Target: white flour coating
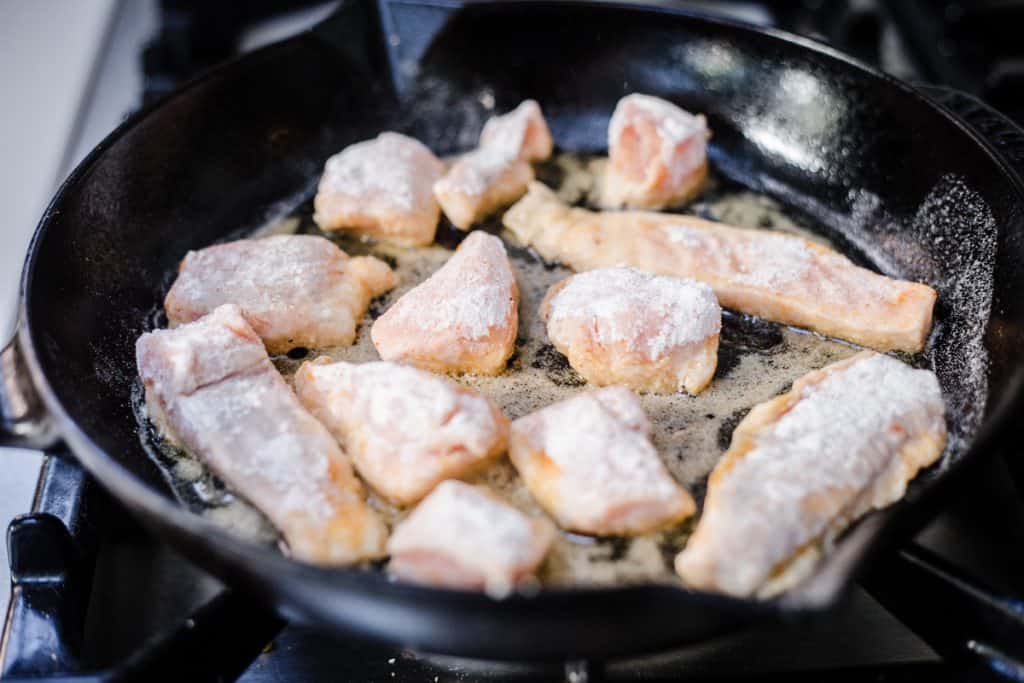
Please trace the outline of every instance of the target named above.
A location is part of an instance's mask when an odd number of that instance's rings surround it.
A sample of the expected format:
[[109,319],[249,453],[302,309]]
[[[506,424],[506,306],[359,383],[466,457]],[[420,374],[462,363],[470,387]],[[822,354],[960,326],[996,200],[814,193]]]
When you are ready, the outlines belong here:
[[711,236],[704,231],[684,225],[670,223],[662,226],[662,232],[671,243],[681,244],[689,248],[707,248],[709,239]]
[[255,497],[265,500],[272,494],[275,509],[286,514],[296,511],[322,521],[334,512],[328,498],[328,453],[340,454],[321,426],[303,410],[270,363],[259,339],[240,336],[239,329],[249,329],[237,306],[229,305],[218,308],[204,319],[169,330],[156,331],[139,341],[139,369],[154,398],[164,407],[170,427],[185,442],[195,447],[225,479],[244,484]]
[[328,482],[329,467],[326,452],[320,448],[326,444],[317,437],[303,431],[300,424],[287,418],[289,401],[279,401],[275,393],[286,390],[275,379],[258,374],[240,377],[205,388],[199,393],[181,400],[181,418],[190,422],[197,433],[204,434],[221,433],[218,441],[223,448],[232,443],[245,453],[244,457],[231,457],[226,451],[206,453],[222,477],[228,481],[239,482],[248,480],[273,491],[275,507],[286,513],[299,512],[321,522],[329,521],[334,511],[327,493],[332,488]]
[[[537,101],[526,100],[509,113],[489,118],[483,128],[476,148],[460,157],[450,172],[439,181],[437,186],[440,193],[456,193],[474,197],[482,197],[513,164],[520,160],[531,160],[545,158],[550,154],[551,142]],[[536,129],[534,136],[529,136],[531,123]]]
[[943,382],[951,409],[961,417],[953,423],[952,432],[958,448],[963,447],[979,427],[984,416],[988,397],[989,359],[984,338],[991,314],[994,285],[998,227],[991,211],[981,196],[957,177],[945,176],[927,195],[913,218],[913,229],[931,237],[934,251],[934,275],[929,277],[940,293],[940,298],[957,314],[939,325],[930,345],[936,370]]
[[[201,323],[183,324],[172,330],[154,330],[148,338],[153,345],[158,343],[162,350],[158,360],[147,364],[147,375],[163,396],[189,395],[201,388],[266,364],[267,356],[261,344],[241,338],[236,331],[237,326],[245,326],[239,307],[232,305],[226,305],[216,309]],[[144,362],[139,352],[139,365]]]
[[[495,147],[506,155],[512,154],[529,162],[546,158],[551,154],[551,140],[538,103],[533,100],[525,100],[513,110],[502,116],[493,117],[486,122],[480,136],[480,147]],[[534,129],[534,135],[530,135],[531,124]]]
[[513,434],[519,434],[537,450],[542,451],[556,465],[560,500],[571,501],[574,516],[602,518],[610,508],[640,500],[675,499],[678,494],[677,485],[665,468],[649,438],[650,425],[635,394],[622,387],[607,387],[577,396],[516,420],[512,426]]
[[241,240],[188,252],[179,276],[174,285],[174,291],[182,300],[202,302],[209,298],[225,296],[217,287],[223,288],[225,282],[230,282],[233,297],[250,305],[294,307],[297,298],[324,279],[325,272],[340,270],[348,257],[316,237],[278,234],[254,240]]
[[424,183],[421,177],[421,169],[425,158],[433,158],[432,153],[419,141],[397,133],[386,132],[373,139],[353,144],[328,159],[320,185],[320,192],[335,193],[358,199],[372,197],[377,201],[385,201],[400,210],[410,212],[429,201],[431,189],[429,182]]
[[[801,238],[778,234],[769,234],[737,245],[737,262],[738,270],[734,278],[739,282],[757,287],[770,288],[782,288],[805,279],[812,269],[812,255]],[[826,278],[823,283],[830,282]]]
[[461,337],[473,340],[485,337],[491,333],[492,328],[507,324],[512,306],[512,292],[516,282],[509,269],[505,248],[499,238],[478,231],[470,234],[451,258],[424,283],[412,290],[388,311],[395,325],[421,331],[441,331],[456,328]]
[[500,501],[476,487],[449,479],[441,483],[395,530],[387,546],[391,556],[401,556],[406,553],[436,553],[449,559],[464,569],[483,576],[486,590],[492,597],[504,597],[510,592],[518,575],[530,570],[542,559],[552,540],[553,532],[549,525],[539,520],[533,520],[515,508]]
[[366,451],[396,452],[404,467],[413,467],[424,457],[446,454],[453,449],[464,450],[471,454],[482,454],[490,448],[495,438],[496,426],[490,405],[482,396],[457,390],[457,385],[444,377],[408,366],[387,362],[376,362],[357,364],[341,362],[336,364],[311,365],[309,369],[323,393],[320,398],[330,412],[336,402],[332,397],[336,392],[347,397],[342,409],[359,420]]
[[503,115],[492,117],[485,123],[480,136],[480,148],[485,148],[493,150],[496,156],[503,156],[508,159],[518,158],[523,152],[527,137],[530,116],[537,107],[536,101],[528,100],[522,103],[515,109]]
[[[660,142],[659,151],[665,166],[672,174],[671,184],[679,183],[680,177],[701,165],[706,157],[707,124],[703,116],[696,116],[663,99],[643,94],[631,94],[621,99],[615,109],[608,126],[608,144],[613,160],[615,156],[614,151],[627,127],[636,125],[638,119],[647,119],[654,124]],[[679,147],[685,143],[689,143],[680,157],[676,157]]]
[[596,330],[595,338],[604,344],[624,343],[629,351],[638,351],[653,361],[678,347],[699,342],[719,333],[721,322],[721,310],[712,289],[707,285],[690,279],[653,275],[628,267],[590,270],[571,277],[566,284],[550,301],[549,330],[564,323],[575,324],[583,322]]
[[474,197],[481,197],[517,159],[517,153],[502,145],[495,145],[478,148],[461,156],[452,168],[435,186],[438,193],[456,193]]
[[728,566],[729,587],[755,587],[763,583],[778,564],[808,543],[820,537],[848,504],[894,465],[901,447],[915,437],[929,433],[943,433],[945,429],[943,398],[935,375],[931,371],[914,369],[899,360],[875,353],[829,374],[822,381],[805,386],[793,406],[773,424],[760,429],[752,447],[718,478],[715,507],[706,513],[700,524],[710,527],[697,548],[689,548],[684,554],[710,555],[714,564]]
[[755,231],[752,235],[747,231],[718,232],[711,223],[704,227],[690,226],[669,220],[660,229],[670,243],[678,244],[689,250],[700,250],[707,254],[706,264],[736,284],[763,290],[787,292],[796,291],[812,291],[820,299],[834,302],[836,306],[855,311],[865,300],[897,306],[907,285],[899,280],[880,277],[874,272],[857,267],[844,255],[830,250],[823,251],[801,234],[786,234],[779,232]]
[[189,252],[164,302],[170,323],[191,322],[225,303],[238,304],[270,350],[285,350],[297,346],[351,342],[359,320],[373,295],[395,286],[394,276],[385,264],[375,259],[351,259],[332,242],[319,236],[280,234],[255,240],[239,240]]
[[[862,483],[868,480],[907,438],[907,433],[944,429],[942,396],[934,374],[926,370],[918,370],[889,356],[874,354],[830,375],[823,381],[805,388],[796,404],[769,430],[761,434],[756,446],[733,467],[732,480],[734,485],[758,486],[766,497],[786,498],[803,491],[811,484],[825,488],[846,486],[853,479]],[[894,420],[904,425],[900,430],[889,429]],[[844,448],[835,448],[835,444],[844,444]],[[742,476],[756,472],[757,476]]]

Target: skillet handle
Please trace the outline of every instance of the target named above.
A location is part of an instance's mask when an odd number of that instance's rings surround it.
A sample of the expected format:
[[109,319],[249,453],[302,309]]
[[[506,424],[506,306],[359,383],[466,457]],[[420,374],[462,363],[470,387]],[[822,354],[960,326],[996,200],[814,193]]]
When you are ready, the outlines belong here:
[[1007,680],[1024,682],[1024,603],[1001,595],[966,574],[934,553],[914,542],[900,550],[881,557],[862,581],[868,592],[950,663],[976,672],[972,680]]
[[47,449],[56,444],[58,438],[49,415],[30,378],[19,340],[18,334],[0,352],[0,446]]

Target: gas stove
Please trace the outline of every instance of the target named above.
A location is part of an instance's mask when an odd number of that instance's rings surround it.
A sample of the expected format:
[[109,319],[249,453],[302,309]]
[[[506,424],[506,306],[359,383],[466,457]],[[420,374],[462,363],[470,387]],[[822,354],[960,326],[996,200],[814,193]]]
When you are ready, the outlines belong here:
[[[2,636],[0,678],[90,681],[127,680],[355,681],[710,680],[951,681],[984,679],[1001,661],[999,653],[981,650],[967,657],[946,626],[954,617],[954,606],[930,604],[924,587],[911,585],[914,561],[921,558],[982,579],[998,594],[1024,596],[1024,479],[995,457],[973,480],[963,482],[959,499],[917,537],[915,546],[877,565],[854,592],[845,610],[826,620],[758,628],[703,645],[630,660],[540,663],[475,661],[408,651],[349,635],[319,633],[263,612],[156,540],[118,506],[62,451],[47,456],[30,513],[16,520],[9,529],[9,553],[14,589]],[[1024,98],[1017,87],[1024,72],[1021,48],[1010,37],[1015,3],[912,0],[884,6],[871,0],[820,2],[661,2],[789,30],[824,41],[909,81],[949,86],[984,99],[1024,123]],[[71,158],[79,158],[98,130],[210,65],[309,25],[330,12],[331,4],[274,0],[230,4],[165,1],[120,3],[110,31]],[[126,78],[125,58],[138,66]]]

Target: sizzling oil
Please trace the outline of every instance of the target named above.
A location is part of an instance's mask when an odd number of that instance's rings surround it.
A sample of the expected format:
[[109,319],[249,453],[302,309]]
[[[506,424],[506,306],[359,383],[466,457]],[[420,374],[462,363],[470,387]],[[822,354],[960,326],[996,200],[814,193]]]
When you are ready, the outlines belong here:
[[[653,441],[672,475],[701,502],[708,475],[728,445],[733,429],[751,407],[784,392],[799,376],[857,352],[853,346],[761,320],[725,312],[716,375],[710,386],[696,398],[684,394],[640,396],[653,428]],[[482,228],[500,233],[506,243],[521,292],[519,333],[514,353],[505,372],[495,377],[458,376],[454,379],[492,398],[511,420],[588,389],[585,382],[549,343],[536,311],[548,287],[571,274],[566,268],[540,261],[492,218]],[[674,529],[630,539],[595,538],[565,533],[558,538],[538,577],[546,584],[619,584],[629,582],[677,582],[671,559],[683,547],[695,521],[691,520]],[[356,343],[348,347],[300,350],[272,358],[288,381],[302,362],[323,355],[339,360],[362,362],[379,359],[368,334],[372,321],[411,288],[424,280],[445,262],[461,235],[442,225],[436,246],[406,249],[342,234],[325,234],[350,254],[374,254],[393,266],[402,284],[372,304],[359,329]],[[163,444],[149,428],[144,439],[182,501],[237,533],[264,543],[276,537],[268,522],[250,506],[230,493],[197,459]],[[783,230],[822,240],[785,213],[773,200],[739,189],[725,189],[712,182],[700,200],[688,206],[686,212],[744,227]],[[564,201],[588,205],[602,161],[562,154],[538,169],[538,177],[558,190]],[[517,507],[532,514],[542,513],[505,457],[474,477]],[[308,206],[257,231],[258,235],[295,232],[322,234],[311,221]],[[371,494],[371,502],[392,525],[400,519],[403,512]]]

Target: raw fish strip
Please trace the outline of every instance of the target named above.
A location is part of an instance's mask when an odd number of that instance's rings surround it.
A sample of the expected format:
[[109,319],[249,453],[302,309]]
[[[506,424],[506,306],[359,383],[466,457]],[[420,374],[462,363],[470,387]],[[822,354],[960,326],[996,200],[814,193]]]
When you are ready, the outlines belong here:
[[711,474],[702,517],[685,550],[676,557],[676,570],[689,585],[739,596],[778,593],[803,579],[814,569],[818,554],[849,524],[870,510],[884,507],[903,497],[908,481],[940,456],[946,441],[943,400],[936,377],[931,371],[914,369],[896,359],[871,352],[864,352],[799,378],[790,392],[755,407],[735,429],[730,447]]
[[504,224],[523,243],[534,248],[543,258],[559,261],[579,272],[624,264],[651,273],[693,278],[711,285],[722,307],[807,329],[881,350],[921,351],[931,328],[936,292],[927,285],[892,279],[858,266],[844,256],[824,246],[790,234],[766,230],[742,229],[689,216],[638,211],[594,212],[565,205],[544,185],[533,182],[527,195],[505,213]]
[[171,330],[160,330],[142,335],[137,342],[137,364],[145,389],[150,417],[169,438],[203,461],[236,492],[262,511],[282,534],[294,557],[318,564],[346,564],[382,555],[388,529],[364,501],[364,492],[349,462],[327,430],[306,412],[268,358],[262,343],[236,305],[223,305],[199,320]]

